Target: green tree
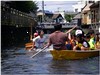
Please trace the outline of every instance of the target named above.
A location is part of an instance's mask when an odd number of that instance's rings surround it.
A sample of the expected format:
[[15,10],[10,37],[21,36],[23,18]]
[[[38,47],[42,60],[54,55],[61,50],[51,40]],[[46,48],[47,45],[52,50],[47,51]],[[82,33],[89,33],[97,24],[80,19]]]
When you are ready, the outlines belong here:
[[71,22],[71,21],[74,16],[73,14],[65,14],[65,16],[64,16],[67,21],[70,22]]
[[12,1],[8,2],[10,6],[11,7],[23,12],[29,13],[30,11],[35,13],[37,10],[38,9],[37,4],[34,0],[34,2],[32,1]]

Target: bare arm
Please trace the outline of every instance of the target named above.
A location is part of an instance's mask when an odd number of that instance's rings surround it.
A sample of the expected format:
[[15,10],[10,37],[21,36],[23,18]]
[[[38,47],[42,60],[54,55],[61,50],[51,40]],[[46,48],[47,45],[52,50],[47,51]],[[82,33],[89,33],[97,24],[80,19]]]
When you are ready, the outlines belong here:
[[65,33],[70,33],[71,31],[77,27],[77,25],[76,25],[71,29],[70,29]]

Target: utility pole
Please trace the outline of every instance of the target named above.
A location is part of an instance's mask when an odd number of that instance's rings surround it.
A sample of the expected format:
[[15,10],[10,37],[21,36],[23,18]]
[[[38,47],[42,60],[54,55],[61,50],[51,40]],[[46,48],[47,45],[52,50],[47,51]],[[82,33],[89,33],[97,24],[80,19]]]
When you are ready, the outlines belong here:
[[31,28],[30,26],[30,40],[32,40],[32,26],[33,28],[32,23],[30,20],[31,23],[30,24]]
[[59,14],[60,7],[58,7],[58,12]]
[[42,11],[43,13],[42,18],[42,22],[44,22],[44,1],[42,1]]

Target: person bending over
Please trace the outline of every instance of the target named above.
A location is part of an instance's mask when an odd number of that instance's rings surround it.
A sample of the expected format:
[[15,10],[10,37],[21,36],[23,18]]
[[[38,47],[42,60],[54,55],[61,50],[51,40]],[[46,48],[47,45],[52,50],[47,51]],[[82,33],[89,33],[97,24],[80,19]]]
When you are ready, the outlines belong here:
[[77,34],[79,35],[76,35],[76,40],[77,40],[76,44],[73,48],[73,50],[89,50],[90,45],[89,44],[85,39],[83,39],[81,34]]

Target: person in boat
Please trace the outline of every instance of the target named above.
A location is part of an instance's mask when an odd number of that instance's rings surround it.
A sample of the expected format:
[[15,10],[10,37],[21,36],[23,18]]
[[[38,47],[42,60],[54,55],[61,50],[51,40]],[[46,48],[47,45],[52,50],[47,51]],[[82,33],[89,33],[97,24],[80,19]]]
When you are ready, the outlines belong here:
[[[33,44],[35,44],[36,49],[39,48],[43,48],[45,44],[46,40],[46,37],[44,35],[44,31],[42,30],[38,30],[38,36],[34,38],[33,38],[32,42],[33,40]],[[33,45],[32,50],[34,47]]]
[[54,25],[54,27],[55,31],[51,34],[50,33],[49,40],[47,46],[48,48],[52,43],[53,45],[53,49],[56,50],[66,50],[66,46],[65,42],[69,40],[67,35],[70,31],[76,27],[76,26],[69,30],[65,33],[61,31],[62,25],[61,24],[58,24]]
[[51,34],[50,33],[48,44],[47,43],[48,48],[52,43],[53,45],[53,49],[58,50],[66,50],[65,41],[69,40],[68,39],[67,34],[63,32],[61,32],[62,25],[61,24],[58,24],[54,25],[54,27],[55,31]]
[[71,34],[70,42],[71,46],[71,48],[69,49],[73,50],[73,48],[76,44],[77,40],[76,42],[76,38],[75,34]]
[[96,40],[95,49],[100,49],[100,39],[99,35],[100,33],[97,33],[96,36]]
[[84,32],[79,26],[77,27],[76,28],[75,34],[70,34],[70,39],[69,37],[70,41],[70,45],[71,43],[70,47],[72,50],[73,48],[76,44],[77,40],[76,42],[76,36],[79,34],[83,35],[82,36],[83,39],[84,37]]
[[[90,40],[90,35],[88,33],[85,35],[85,40],[89,43]],[[89,45],[90,45],[90,44]]]
[[82,38],[84,38],[84,31],[79,27],[77,27],[75,33],[76,37],[79,33],[80,34],[82,35]]
[[68,50],[72,50],[73,48],[74,45],[75,47],[75,35],[71,34],[71,31],[77,27],[78,26],[74,26],[74,27],[66,32],[68,35],[68,39],[70,40],[66,41],[66,49]]
[[96,43],[94,30],[90,30],[88,33],[90,36],[90,42],[89,40],[90,48],[91,50],[95,50],[95,43]]
[[70,40],[66,41],[66,49],[68,50],[72,50],[72,40],[71,33],[68,33],[68,37],[69,39]]
[[90,46],[88,42],[83,38],[81,37],[84,35],[80,34],[77,34],[76,36],[76,40],[77,40],[76,44],[73,48],[73,50],[89,50]]

